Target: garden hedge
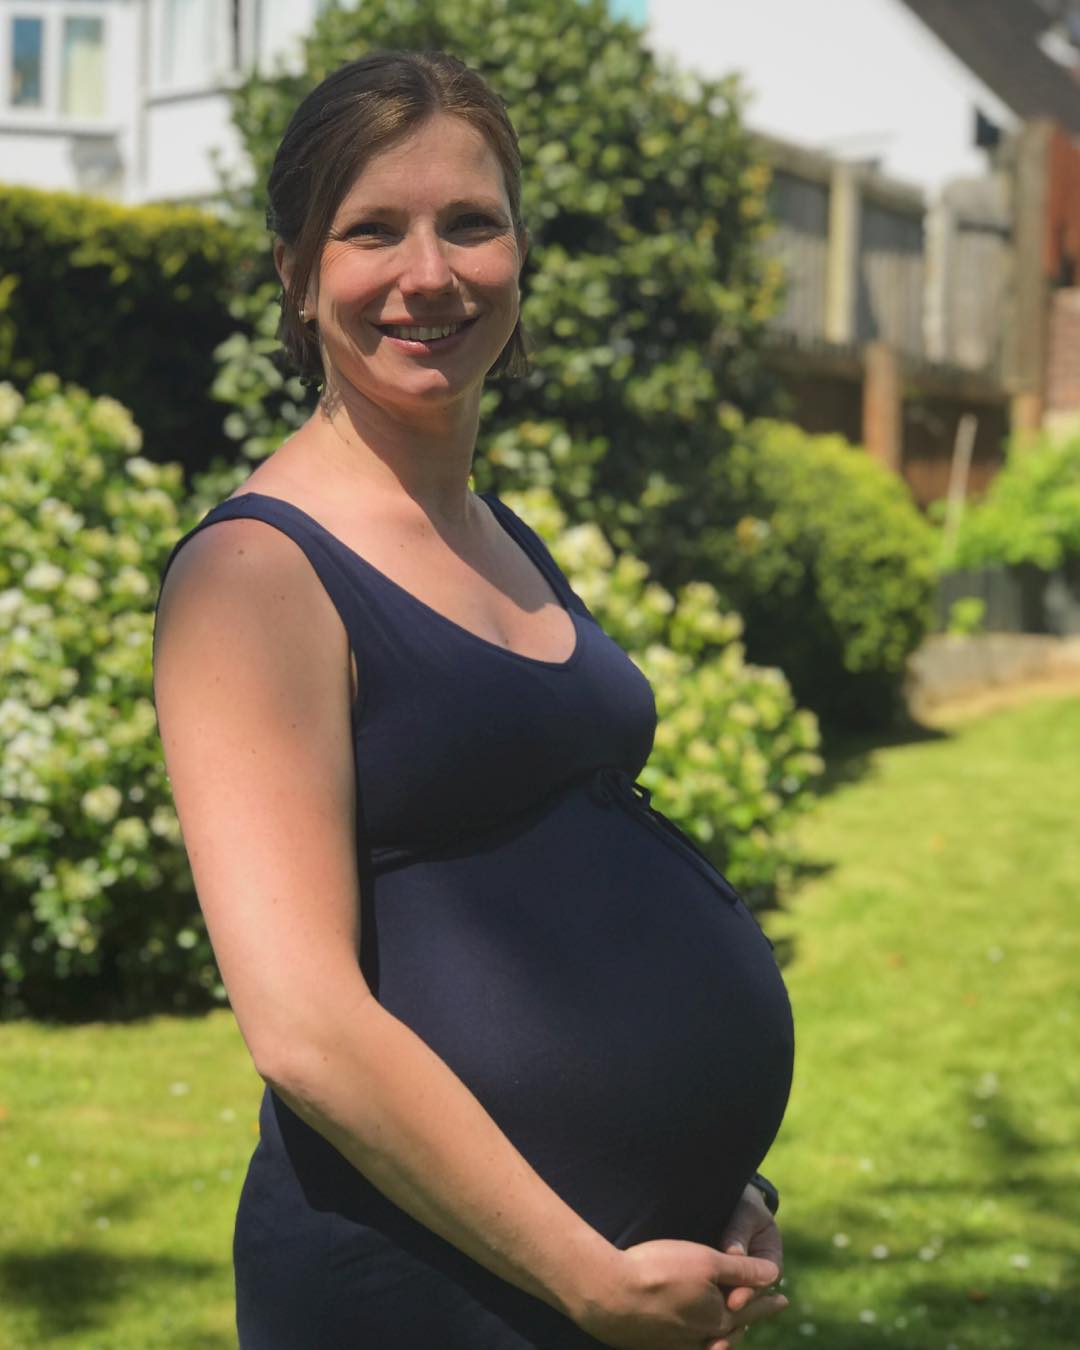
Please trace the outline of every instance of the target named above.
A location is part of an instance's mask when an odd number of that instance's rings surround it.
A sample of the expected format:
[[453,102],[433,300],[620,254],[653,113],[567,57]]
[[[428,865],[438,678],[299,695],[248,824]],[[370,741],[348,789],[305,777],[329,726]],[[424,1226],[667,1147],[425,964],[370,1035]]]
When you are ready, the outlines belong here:
[[[142,452],[142,437],[125,408],[40,375],[23,395],[0,383],[0,628],[0,733],[6,749],[0,770],[0,1013],[83,1018],[205,1007],[225,997],[196,897],[165,768],[152,697],[153,620],[161,569],[177,538],[192,528],[230,480],[205,475],[187,497],[179,464],[154,465]],[[664,809],[697,838],[753,904],[770,896],[793,863],[787,825],[821,767],[815,717],[797,708],[783,676],[744,663],[738,616],[724,613],[712,588],[697,583],[673,595],[652,581],[640,559],[614,554],[596,525],[569,526],[552,494],[538,487],[511,501],[541,532],[597,617],[652,680],[661,721],[653,754],[641,777]]]
[[228,305],[250,266],[242,233],[221,219],[195,207],[167,205],[126,206],[87,196],[2,185],[0,189],[0,378],[22,388],[38,372],[58,371],[92,393],[111,396],[131,409],[156,458],[200,467],[229,443],[221,430],[224,411],[209,394],[215,373],[214,348],[239,326]]

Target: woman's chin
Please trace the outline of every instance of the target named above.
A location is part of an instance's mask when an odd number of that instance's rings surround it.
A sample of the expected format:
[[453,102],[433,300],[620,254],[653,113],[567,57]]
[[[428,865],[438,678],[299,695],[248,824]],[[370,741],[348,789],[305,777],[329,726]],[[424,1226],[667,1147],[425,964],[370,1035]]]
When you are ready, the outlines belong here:
[[411,412],[428,412],[441,407],[457,411],[463,402],[472,399],[478,404],[485,376],[472,371],[466,376],[432,366],[426,370],[420,369],[408,373],[400,379],[373,381],[338,376],[336,387],[345,392],[346,401],[383,408],[397,416]]

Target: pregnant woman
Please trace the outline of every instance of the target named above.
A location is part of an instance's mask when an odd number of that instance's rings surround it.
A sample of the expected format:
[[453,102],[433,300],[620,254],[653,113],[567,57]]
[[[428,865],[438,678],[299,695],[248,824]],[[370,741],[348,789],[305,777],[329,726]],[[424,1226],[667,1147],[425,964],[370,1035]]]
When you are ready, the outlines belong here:
[[793,1037],[789,1001],[768,940],[731,885],[635,782],[652,746],[657,714],[649,682],[588,613],[537,534],[494,495],[468,489],[484,378],[523,369],[518,280],[525,255],[517,142],[501,101],[475,72],[444,53],[378,52],[343,66],[299,104],[271,170],[269,219],[283,291],[281,337],[298,370],[323,385],[314,415],[174,547],[161,580],[153,677],[163,747],[194,880],[229,999],[266,1091],[234,1229],[237,1317],[241,1350],[726,1350],[786,1302],[770,1289],[782,1272],[774,1190],[756,1172],[779,1128],[791,1084]]

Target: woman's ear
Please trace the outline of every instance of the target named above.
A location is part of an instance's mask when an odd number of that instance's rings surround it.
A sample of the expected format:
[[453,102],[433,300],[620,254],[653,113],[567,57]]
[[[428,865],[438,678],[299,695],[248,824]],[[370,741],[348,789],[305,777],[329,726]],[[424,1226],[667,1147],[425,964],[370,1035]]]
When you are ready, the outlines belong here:
[[274,242],[272,252],[275,267],[284,288],[287,292],[291,273],[291,260],[289,248],[281,238],[277,237]]
[[[279,237],[274,240],[272,252],[274,264],[282,284],[284,292],[288,295],[291,281],[294,259],[291,248]],[[315,291],[310,281],[306,293],[300,305],[301,311],[308,310],[313,317],[316,305]]]

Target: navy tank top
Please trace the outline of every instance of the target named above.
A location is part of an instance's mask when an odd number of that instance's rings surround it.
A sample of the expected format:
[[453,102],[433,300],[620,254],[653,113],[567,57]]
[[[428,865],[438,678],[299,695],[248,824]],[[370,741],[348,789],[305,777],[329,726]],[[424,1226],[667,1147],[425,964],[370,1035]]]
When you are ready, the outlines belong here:
[[[351,711],[357,785],[357,861],[361,898],[358,964],[378,1000],[445,1059],[539,1174],[589,1223],[621,1248],[660,1236],[718,1244],[726,1219],[775,1138],[789,1097],[793,1062],[792,1009],[770,943],[734,888],[684,832],[654,807],[637,778],[652,748],[657,712],[648,679],[591,616],[538,535],[493,493],[481,494],[498,521],[544,576],[573,621],[577,644],[562,663],[529,658],[482,638],[429,607],[288,501],[251,491],[219,503],[173,548],[161,578],[188,537],[223,520],[254,517],[283,532],[303,551],[339,613],[357,664],[360,690]],[[240,1195],[233,1246],[240,1350],[581,1350],[599,1345],[546,1303],[501,1280],[396,1207],[268,1087],[260,1108],[260,1135]]]

